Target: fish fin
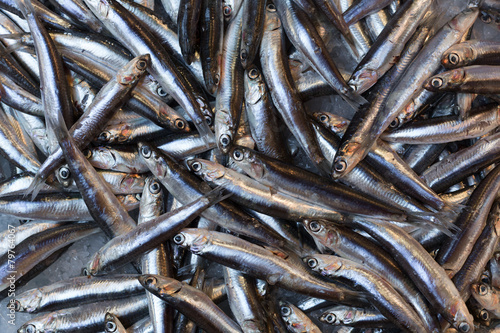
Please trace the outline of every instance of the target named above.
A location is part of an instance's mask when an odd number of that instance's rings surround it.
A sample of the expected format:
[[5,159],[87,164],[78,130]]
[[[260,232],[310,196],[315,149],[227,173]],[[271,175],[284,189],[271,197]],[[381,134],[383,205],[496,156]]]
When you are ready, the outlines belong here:
[[37,196],[39,192],[45,183],[45,180],[40,177],[39,174],[36,174],[33,180],[23,196],[24,197],[28,196],[30,193],[32,202]]
[[206,199],[210,202],[211,205],[214,205],[221,201],[222,201],[232,196],[232,193],[228,193],[226,192],[224,187],[223,186],[219,186],[204,195]]
[[206,146],[209,149],[213,148],[213,143],[215,142],[214,135],[209,126],[205,121],[203,121],[198,123],[194,122],[195,126],[199,133],[201,138],[203,139]]

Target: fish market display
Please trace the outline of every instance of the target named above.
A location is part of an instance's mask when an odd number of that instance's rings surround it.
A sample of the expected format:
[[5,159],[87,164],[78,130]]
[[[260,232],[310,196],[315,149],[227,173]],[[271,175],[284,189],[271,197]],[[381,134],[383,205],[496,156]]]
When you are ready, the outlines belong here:
[[500,332],[500,0],[0,0],[0,332],[5,333],[195,333],[376,332],[451,333]]

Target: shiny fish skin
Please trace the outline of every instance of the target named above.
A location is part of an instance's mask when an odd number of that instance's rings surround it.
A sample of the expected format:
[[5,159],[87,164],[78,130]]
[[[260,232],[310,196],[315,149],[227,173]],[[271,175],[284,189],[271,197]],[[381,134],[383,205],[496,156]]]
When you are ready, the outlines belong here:
[[498,42],[494,42],[478,40],[468,40],[452,46],[444,53],[441,59],[442,64],[447,68],[454,68],[473,65],[499,65],[500,44]]
[[286,324],[289,331],[293,333],[300,333],[304,332],[309,333],[321,333],[321,330],[312,322],[310,318],[305,315],[302,311],[292,304],[288,302],[280,302],[280,308],[281,316],[283,320]]
[[231,333],[242,332],[238,325],[223,312],[202,292],[192,287],[187,284],[174,279],[155,275],[142,275],[139,280],[146,290],[154,294],[169,303],[179,311],[191,318],[201,328],[209,332],[226,332]]
[[354,24],[364,17],[368,15],[372,14],[382,9],[390,4],[393,0],[383,0],[369,1],[363,0],[365,1],[359,1],[352,5],[345,11],[343,15],[348,25]]
[[491,94],[498,94],[500,90],[498,87],[500,74],[497,66],[479,65],[475,65],[454,69],[431,77],[422,84],[424,88],[431,91],[452,91],[466,93]]
[[126,333],[126,329],[125,328],[118,318],[114,315],[109,312],[105,314],[105,322],[104,324],[105,332],[110,333],[116,332],[117,333]]
[[393,321],[397,326],[406,331],[413,332],[431,332],[431,330],[426,329],[416,313],[405,301],[397,291],[381,276],[367,268],[349,260],[329,255],[320,255],[316,255],[305,257],[304,260],[312,270],[320,273],[321,275],[342,280],[347,280],[350,284],[355,285],[356,289],[361,289],[367,292],[371,300],[380,312]]
[[322,322],[330,325],[341,326],[364,327],[383,328],[388,327],[392,327],[393,325],[390,321],[377,310],[355,308],[344,306],[336,306],[324,312],[318,319]]
[[93,333],[104,328],[105,316],[106,312],[111,312],[117,315],[125,325],[129,326],[147,314],[147,301],[145,296],[137,296],[129,299],[99,302],[89,304],[78,307],[73,307],[41,315],[30,320],[19,328],[18,333],[40,333],[53,331],[64,333],[85,333],[83,332]]
[[130,295],[144,294],[144,290],[137,280],[137,275],[129,274],[131,275],[112,275],[104,277],[91,277],[85,276],[72,278],[58,282],[43,287],[28,290],[16,296],[15,300],[16,304],[16,311],[19,311],[32,313],[63,308],[77,304],[93,303],[97,301],[112,300],[124,298]]
[[200,229],[185,229],[173,238],[178,245],[188,249],[192,252],[231,268],[240,270],[252,276],[266,280],[269,284],[313,296],[319,297],[341,303],[353,301],[358,302],[363,302],[363,295],[338,286],[334,283],[326,282],[308,273],[306,268],[299,257],[290,253],[284,253],[275,249],[256,245],[228,234]]

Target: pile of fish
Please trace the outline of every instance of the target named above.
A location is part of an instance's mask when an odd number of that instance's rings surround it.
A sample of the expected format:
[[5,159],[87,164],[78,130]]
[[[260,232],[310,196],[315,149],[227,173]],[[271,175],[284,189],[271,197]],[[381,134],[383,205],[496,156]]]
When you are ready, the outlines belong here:
[[[0,0],[0,153],[4,159],[0,189],[0,212],[22,220],[17,227],[1,222],[0,290],[11,319],[18,312],[37,313],[27,322],[14,324],[20,333],[77,332],[376,332],[499,332],[500,306],[500,132],[500,43],[477,31],[486,27],[495,35],[500,11],[499,1],[405,0],[152,0]],[[74,242],[87,240],[104,234],[108,241],[91,256],[81,275],[29,290],[22,287],[57,260]],[[1,331],[13,325],[3,322]]]

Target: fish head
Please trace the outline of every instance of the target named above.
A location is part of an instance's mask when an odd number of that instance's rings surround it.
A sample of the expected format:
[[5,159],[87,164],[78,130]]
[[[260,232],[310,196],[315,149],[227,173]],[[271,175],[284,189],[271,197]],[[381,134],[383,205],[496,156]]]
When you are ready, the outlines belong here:
[[59,321],[54,313],[50,313],[43,315],[39,316],[27,322],[20,327],[17,332],[20,333],[54,333],[58,332]]
[[466,42],[456,44],[452,46],[446,51],[444,53],[441,59],[442,65],[447,68],[454,68],[466,66],[472,63],[476,56],[476,52],[470,43]]
[[344,134],[346,130],[349,125],[349,121],[342,117],[330,112],[326,112],[322,111],[323,112],[314,112],[313,117],[317,122],[321,124],[326,128],[340,136]]
[[259,158],[257,153],[251,149],[244,147],[238,146],[231,149],[230,153],[230,157],[232,161],[248,175],[255,179],[261,179],[264,175],[265,170],[262,162]]
[[206,160],[200,159],[194,158],[196,159],[189,160],[187,163],[190,169],[197,175],[203,179],[208,182],[212,182],[220,179],[224,176],[226,172],[226,168],[218,163]]
[[464,81],[465,76],[465,72],[463,68],[459,68],[444,72],[439,74],[431,77],[424,82],[423,85],[424,88],[430,91],[445,91],[454,89],[459,87]]
[[321,273],[323,275],[329,275],[330,272],[334,272],[340,270],[342,266],[342,262],[336,256],[330,255],[317,254],[315,255],[308,256],[303,259],[306,264],[314,271]]
[[336,245],[339,240],[338,234],[334,228],[327,227],[322,221],[316,220],[304,220],[303,223],[307,231],[314,239],[318,241],[323,245],[328,247]]
[[465,333],[474,332],[473,318],[468,309],[465,303],[461,298],[454,299],[456,300],[451,300],[448,312],[451,316],[451,322],[452,326],[460,332]]
[[349,307],[343,306],[337,306],[330,309],[322,314],[319,319],[323,322],[327,323],[331,325],[348,325],[353,322],[355,315],[355,309]]
[[266,86],[261,73],[256,65],[251,65],[245,72],[244,80],[245,88],[245,102],[248,104],[254,105],[258,103],[262,98],[267,91]]
[[357,164],[365,156],[360,152],[364,151],[363,144],[358,142],[354,140],[351,140],[342,145],[337,152],[332,168],[331,177],[334,179],[338,179],[348,174]]
[[494,289],[489,285],[485,283],[476,283],[471,285],[471,293],[473,298],[481,305],[486,308],[492,308],[495,304],[495,302],[498,307],[500,299],[500,295],[494,292]]
[[360,69],[354,73],[348,82],[348,84],[357,94],[361,94],[366,91],[374,85],[378,80],[378,75],[377,71],[369,69]]
[[122,85],[127,86],[134,86],[145,73],[151,62],[151,58],[149,54],[144,54],[146,55],[141,55],[133,59],[122,68],[118,72],[116,78],[117,82]]
[[467,8],[457,15],[452,19],[448,22],[448,26],[452,29],[463,35],[474,23],[477,19],[479,14],[479,8]]
[[225,154],[227,154],[232,146],[238,124],[235,119],[231,116],[231,112],[227,110],[217,109],[215,115],[215,123],[214,127],[215,131],[215,135],[217,139],[217,145],[220,150]]
[[140,208],[140,212],[141,220],[145,221],[153,219],[157,217],[161,211],[163,200],[163,192],[160,184],[158,180],[153,176],[147,178],[144,184],[143,190],[141,198]]
[[152,293],[161,297],[164,296],[170,296],[182,289],[182,282],[174,279],[158,275],[146,274],[145,275],[139,276],[138,279],[141,284],[144,288]]
[[15,311],[26,312],[31,313],[37,310],[40,304],[42,297],[42,292],[38,289],[31,289],[21,294],[14,299],[9,302],[8,307],[13,307]]
[[193,229],[185,228],[175,236],[173,238],[174,243],[184,248],[188,248],[192,252],[195,254],[201,254],[205,247],[211,244],[211,235],[209,231],[205,229]]
[[277,9],[274,3],[270,2],[266,5],[265,17],[264,30],[267,31],[271,31],[276,30],[281,28],[281,21],[278,14]]

